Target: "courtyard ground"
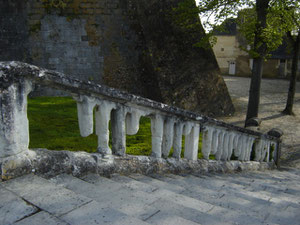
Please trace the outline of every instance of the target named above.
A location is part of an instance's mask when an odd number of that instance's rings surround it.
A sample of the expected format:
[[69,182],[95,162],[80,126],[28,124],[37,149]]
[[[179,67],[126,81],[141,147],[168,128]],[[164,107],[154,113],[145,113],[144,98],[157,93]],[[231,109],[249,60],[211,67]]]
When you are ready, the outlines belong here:
[[[260,105],[258,117],[262,119],[260,130],[262,132],[266,132],[273,128],[278,128],[284,131],[282,149],[282,165],[300,168],[300,84],[298,81],[296,92],[294,106],[293,110],[296,116],[290,116],[280,113],[284,110],[286,102],[289,84],[289,80],[277,79],[262,79]],[[250,83],[250,78],[227,76],[223,76],[226,83],[236,111],[234,115],[230,117],[226,117],[218,118],[224,121],[239,126],[244,126],[247,108]]]

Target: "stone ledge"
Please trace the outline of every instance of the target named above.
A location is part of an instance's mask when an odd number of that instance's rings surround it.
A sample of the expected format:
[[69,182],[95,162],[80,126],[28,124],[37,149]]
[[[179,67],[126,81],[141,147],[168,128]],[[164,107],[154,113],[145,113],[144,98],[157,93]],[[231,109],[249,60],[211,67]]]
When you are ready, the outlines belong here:
[[113,173],[127,174],[134,173],[148,174],[157,173],[172,173],[176,174],[181,173],[197,173],[220,172],[234,172],[248,170],[259,170],[274,169],[275,165],[274,162],[260,162],[250,161],[246,162],[234,161],[220,161],[200,159],[196,161],[192,161],[185,159],[180,159],[170,158],[166,159],[160,158],[161,159],[145,156],[131,156],[133,155],[117,156],[103,157],[99,154],[96,153],[92,154],[84,152],[57,151],[42,149],[33,149],[24,154],[20,154],[3,159],[0,159],[1,179],[6,180],[11,179],[22,175],[32,173],[40,175],[47,178],[55,176],[62,173],[72,174],[74,176],[80,176],[87,173],[97,173],[103,176],[109,177]]

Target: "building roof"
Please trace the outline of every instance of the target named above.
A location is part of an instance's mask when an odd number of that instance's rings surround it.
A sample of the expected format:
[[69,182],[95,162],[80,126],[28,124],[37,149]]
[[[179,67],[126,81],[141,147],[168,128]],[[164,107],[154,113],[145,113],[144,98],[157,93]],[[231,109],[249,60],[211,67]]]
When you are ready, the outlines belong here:
[[227,19],[220,25],[215,28],[213,32],[214,35],[236,35],[237,33],[237,28],[236,19],[234,18],[230,18],[228,19]]

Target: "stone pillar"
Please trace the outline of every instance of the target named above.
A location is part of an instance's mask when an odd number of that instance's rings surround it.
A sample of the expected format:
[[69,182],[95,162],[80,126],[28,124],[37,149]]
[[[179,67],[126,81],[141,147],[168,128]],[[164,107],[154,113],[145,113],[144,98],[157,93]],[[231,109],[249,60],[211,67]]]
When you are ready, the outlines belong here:
[[220,160],[223,153],[224,145],[225,131],[221,130],[218,136],[218,142],[217,153],[216,151],[215,156],[216,160],[220,161],[218,160]]
[[132,112],[128,112],[126,116],[126,133],[129,135],[134,135],[138,132],[139,128],[139,122],[142,115],[145,115],[140,110],[132,109]]
[[234,153],[235,157],[239,157],[241,153],[243,145],[243,137],[240,133],[237,137],[236,141],[235,150],[234,148]]
[[109,147],[109,123],[111,111],[114,107],[115,109],[115,104],[107,101],[102,100],[95,103],[99,106],[96,109],[95,115],[96,119],[96,133],[98,136],[98,146],[97,151],[102,154],[105,155],[111,155],[112,153],[111,149]]
[[152,142],[152,152],[151,156],[157,158],[161,158],[162,153],[161,148],[162,150],[163,129],[164,125],[164,120],[162,116],[157,114],[152,117],[151,118],[151,124]]
[[242,136],[242,140],[241,147],[242,145],[241,149],[238,159],[241,161],[245,161],[246,154],[248,142],[246,141],[248,141],[248,137],[244,135]]
[[[29,141],[29,125],[27,115],[27,95],[31,92],[32,88],[31,82],[23,78],[19,78],[18,82],[13,82],[9,84],[4,83],[1,79],[0,90],[0,159],[18,154],[24,152],[28,151]],[[0,72],[0,79],[2,77],[1,70]]]
[[172,118],[167,118],[164,123],[164,131],[163,135],[162,150],[162,155],[165,159],[166,158],[169,156],[169,153],[173,144],[174,132],[174,119]]
[[193,160],[197,160],[198,152],[199,135],[200,129],[200,125],[198,124],[194,124],[191,130],[187,136],[186,135],[185,144],[185,151],[184,156],[186,159]]
[[247,152],[246,156],[246,160],[249,161],[251,160],[251,157],[252,149],[255,139],[254,137],[249,137],[248,140]]
[[174,134],[173,151],[173,157],[179,159],[181,157],[182,141],[183,125],[183,123],[179,122],[178,121],[175,125],[174,130]]
[[216,130],[212,127],[205,127],[205,130],[203,131],[202,140],[202,150],[203,158],[207,160],[209,159],[209,157],[211,150],[212,146],[213,132]]
[[124,107],[118,107],[117,109],[112,111],[111,125],[112,133],[112,150],[113,154],[120,155],[124,155],[126,151],[126,141],[125,122],[125,115],[126,115]]
[[228,162],[231,158],[233,151],[234,141],[235,135],[236,134],[232,133],[231,132],[229,141],[228,146],[228,151],[227,160]]
[[86,96],[82,96],[76,97],[78,96],[73,96],[73,97],[77,102],[77,108],[78,118],[80,133],[82,137],[86,137],[93,133],[94,125],[93,109],[94,109],[96,103],[95,98],[90,97]]
[[213,133],[212,141],[211,154],[214,154],[212,155],[216,154],[217,150],[218,150],[219,138],[218,138],[221,131],[218,129],[216,129]]
[[228,157],[229,152],[229,148],[230,134],[228,131],[225,131],[223,145],[223,151],[221,156],[221,160],[226,161]]
[[257,139],[254,145],[255,145],[254,150],[255,148],[255,156],[254,160],[256,161],[260,161],[261,155],[261,149],[262,141],[261,139]]

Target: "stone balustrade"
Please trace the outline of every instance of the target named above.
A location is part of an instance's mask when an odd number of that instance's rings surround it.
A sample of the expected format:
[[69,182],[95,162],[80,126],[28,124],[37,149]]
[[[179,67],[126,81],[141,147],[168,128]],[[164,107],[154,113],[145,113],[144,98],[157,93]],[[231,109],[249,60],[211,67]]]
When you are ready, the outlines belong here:
[[[0,62],[0,69],[0,155],[0,159],[16,155],[28,151],[29,137],[29,129],[27,115],[27,96],[36,84],[43,85],[65,91],[70,93],[77,102],[80,133],[84,138],[95,131],[98,137],[98,152],[105,157],[112,155],[126,155],[126,135],[135,135],[139,129],[139,121],[142,116],[151,118],[152,148],[152,156],[156,158],[167,158],[173,146],[173,157],[179,159],[181,155],[182,143],[182,136],[185,135],[184,158],[191,160],[197,160],[199,139],[202,134],[202,153],[205,160],[214,154],[216,160],[228,161],[234,158],[243,161],[248,161],[252,158],[256,161],[263,161],[268,162],[279,157],[277,153],[280,146],[280,139],[276,137],[224,123],[211,118],[160,103],[101,85],[94,84],[77,80],[60,73],[43,69],[20,62]],[[109,147],[109,121],[111,121],[112,148]]]

